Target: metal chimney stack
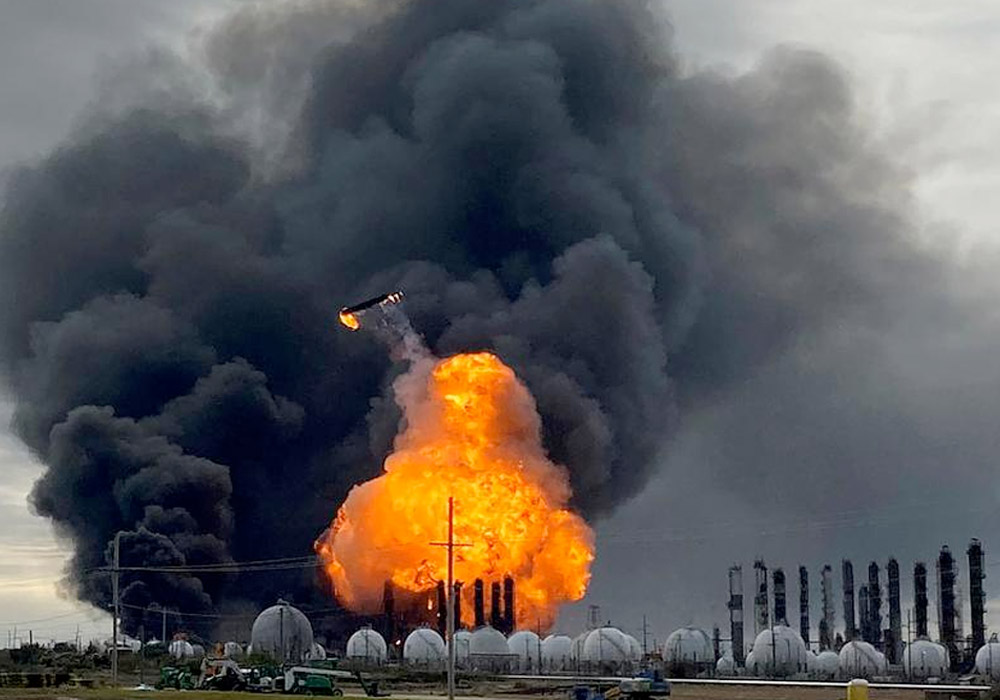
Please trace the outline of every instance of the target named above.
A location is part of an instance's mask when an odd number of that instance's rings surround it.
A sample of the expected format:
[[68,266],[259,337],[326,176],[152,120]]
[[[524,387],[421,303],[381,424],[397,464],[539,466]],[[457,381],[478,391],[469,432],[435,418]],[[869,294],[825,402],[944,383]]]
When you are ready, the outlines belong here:
[[388,580],[384,582],[383,595],[383,632],[388,643],[391,647],[395,636],[395,620],[394,597],[394,590],[391,581]]
[[869,588],[867,584],[862,584],[858,590],[858,605],[860,634],[863,641],[871,643],[871,603],[870,599]]
[[832,577],[832,569],[831,565],[825,565],[822,570],[821,577],[822,615],[819,628],[820,644],[820,651],[831,649],[833,645],[833,633],[835,625],[835,610]]
[[856,638],[857,632],[855,621],[855,610],[854,587],[853,566],[849,559],[842,562],[843,594],[843,602],[845,626],[845,641],[850,641]]
[[868,568],[869,624],[869,633],[870,639],[866,639],[878,649],[882,650],[882,625],[881,602],[880,569],[877,563],[873,561]]
[[917,638],[925,638],[929,637],[928,630],[928,607],[927,584],[927,571],[926,564],[922,562],[917,562],[914,566],[914,598],[915,614],[916,634]]
[[754,609],[755,637],[770,626],[768,585],[767,568],[762,560],[758,559],[754,564],[756,583],[754,602]]
[[959,661],[959,652],[956,638],[955,619],[955,592],[954,587],[955,581],[954,560],[949,548],[945,545],[940,552],[937,565],[939,600],[939,621],[940,641],[948,650],[953,665]]
[[780,625],[787,625],[786,594],[786,584],[784,572],[781,568],[777,568],[773,572],[774,602],[774,623]]
[[478,628],[485,626],[486,622],[485,613],[485,600],[484,583],[482,579],[478,578],[474,580],[474,615],[475,627]]
[[890,663],[895,664],[899,663],[902,649],[900,582],[900,575],[899,564],[895,558],[890,558],[887,565],[888,587],[889,619],[889,631],[891,639],[886,638],[886,654]]
[[809,593],[808,572],[805,566],[799,566],[800,596],[800,634],[808,650],[810,646],[810,626],[809,603]]
[[733,659],[737,667],[742,667],[745,661],[743,607],[743,595],[742,566],[736,565],[729,568],[729,601],[728,606],[730,618],[731,642]]
[[983,582],[985,577],[984,568],[984,555],[982,546],[979,540],[974,538],[970,543],[967,551],[969,566],[971,619],[973,648],[978,651],[985,643],[985,594]]
[[515,598],[515,584],[514,579],[510,576],[505,576],[503,583],[504,610],[503,623],[503,630],[504,634],[509,635],[514,631],[516,621]]
[[503,612],[501,606],[501,586],[500,582],[491,582],[491,596],[490,625],[498,630],[502,629],[503,621]]
[[461,629],[461,600],[462,582],[456,580],[453,585],[454,615],[454,629]]

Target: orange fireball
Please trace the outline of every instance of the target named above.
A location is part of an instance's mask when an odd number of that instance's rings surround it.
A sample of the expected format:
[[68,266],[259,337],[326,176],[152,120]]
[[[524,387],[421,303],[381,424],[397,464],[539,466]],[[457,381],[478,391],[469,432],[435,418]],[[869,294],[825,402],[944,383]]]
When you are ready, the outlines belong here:
[[[588,586],[595,539],[589,525],[567,508],[571,493],[566,471],[549,460],[541,444],[541,423],[533,397],[514,372],[492,353],[461,354],[437,362],[431,369],[417,367],[396,384],[397,400],[403,408],[405,429],[396,439],[394,452],[385,460],[383,475],[353,488],[317,547],[339,598],[347,607],[359,612],[374,612],[379,608],[385,580],[412,592],[430,591],[447,573],[445,550],[431,544],[446,537],[447,499],[454,496],[454,541],[468,545],[455,551],[455,578],[468,584],[477,578],[495,582],[509,574],[517,585],[516,622],[520,627],[549,628],[561,603],[581,599]],[[462,622],[472,624],[472,585],[463,588]]]

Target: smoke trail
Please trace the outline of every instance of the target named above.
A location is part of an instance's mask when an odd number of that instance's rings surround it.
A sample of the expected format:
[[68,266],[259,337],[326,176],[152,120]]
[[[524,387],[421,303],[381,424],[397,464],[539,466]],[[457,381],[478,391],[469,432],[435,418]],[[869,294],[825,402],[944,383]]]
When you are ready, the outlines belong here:
[[[569,470],[576,508],[588,517],[603,515],[643,487],[682,407],[725,391],[804,334],[848,316],[881,319],[888,277],[936,273],[904,242],[906,181],[867,144],[844,79],[829,61],[811,52],[781,50],[738,79],[679,73],[669,43],[669,29],[651,2],[604,0],[412,0],[396,3],[300,3],[285,9],[247,7],[217,28],[205,49],[217,93],[209,102],[188,80],[189,67],[161,55],[123,72],[87,126],[44,160],[11,178],[0,223],[0,290],[10,302],[0,312],[3,367],[17,402],[17,432],[48,466],[31,500],[75,545],[69,575],[82,599],[107,602],[107,584],[86,571],[105,562],[109,540],[122,529],[125,563],[206,563],[287,555],[309,546],[351,484],[376,474],[401,418],[389,393],[394,371],[371,339],[348,337],[333,322],[343,302],[395,287],[407,290],[410,317],[436,355],[488,348],[525,379],[537,401],[549,454]],[[265,603],[281,593],[313,591],[311,577],[248,577],[157,577],[127,580],[126,602],[206,611],[243,598]]]

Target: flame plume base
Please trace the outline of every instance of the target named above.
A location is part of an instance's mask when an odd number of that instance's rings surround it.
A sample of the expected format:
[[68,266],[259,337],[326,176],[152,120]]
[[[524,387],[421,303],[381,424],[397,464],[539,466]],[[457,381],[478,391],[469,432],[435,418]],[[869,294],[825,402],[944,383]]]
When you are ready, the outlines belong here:
[[594,536],[588,525],[567,507],[572,493],[565,469],[548,460],[541,442],[541,423],[534,400],[526,387],[497,356],[483,352],[458,355],[441,360],[418,362],[395,383],[396,400],[403,409],[405,427],[396,439],[394,452],[385,460],[383,475],[353,488],[317,547],[339,600],[355,612],[372,613],[379,610],[386,581],[401,590],[415,593],[432,592],[446,573],[446,553],[431,544],[445,536],[448,496],[455,497],[455,539],[465,545],[455,555],[455,578],[468,584],[462,589],[462,624],[473,625],[473,580],[494,581],[510,575],[517,587],[516,626],[549,629],[561,603],[580,599],[586,593],[594,551]]

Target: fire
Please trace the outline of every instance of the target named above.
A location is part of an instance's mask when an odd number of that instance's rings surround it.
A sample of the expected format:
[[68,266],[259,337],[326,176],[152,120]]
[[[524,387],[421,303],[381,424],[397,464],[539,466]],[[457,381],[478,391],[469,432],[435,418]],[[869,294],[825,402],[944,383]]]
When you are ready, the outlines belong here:
[[339,321],[345,326],[353,331],[360,330],[360,322],[355,314],[341,310],[338,315]]
[[454,497],[454,538],[465,546],[455,550],[455,579],[464,582],[461,604],[463,623],[473,624],[473,581],[479,577],[488,584],[509,575],[516,583],[516,621],[519,627],[549,628],[561,603],[580,599],[588,589],[595,537],[587,524],[567,508],[571,493],[566,471],[549,460],[541,444],[541,423],[533,397],[514,372],[492,353],[461,354],[437,362],[430,368],[417,368],[397,383],[397,399],[405,412],[405,429],[396,437],[395,450],[385,461],[383,475],[353,488],[317,547],[341,602],[360,613],[377,611],[386,581],[413,592],[431,591],[448,574],[445,549],[430,543],[446,538],[447,497]]

